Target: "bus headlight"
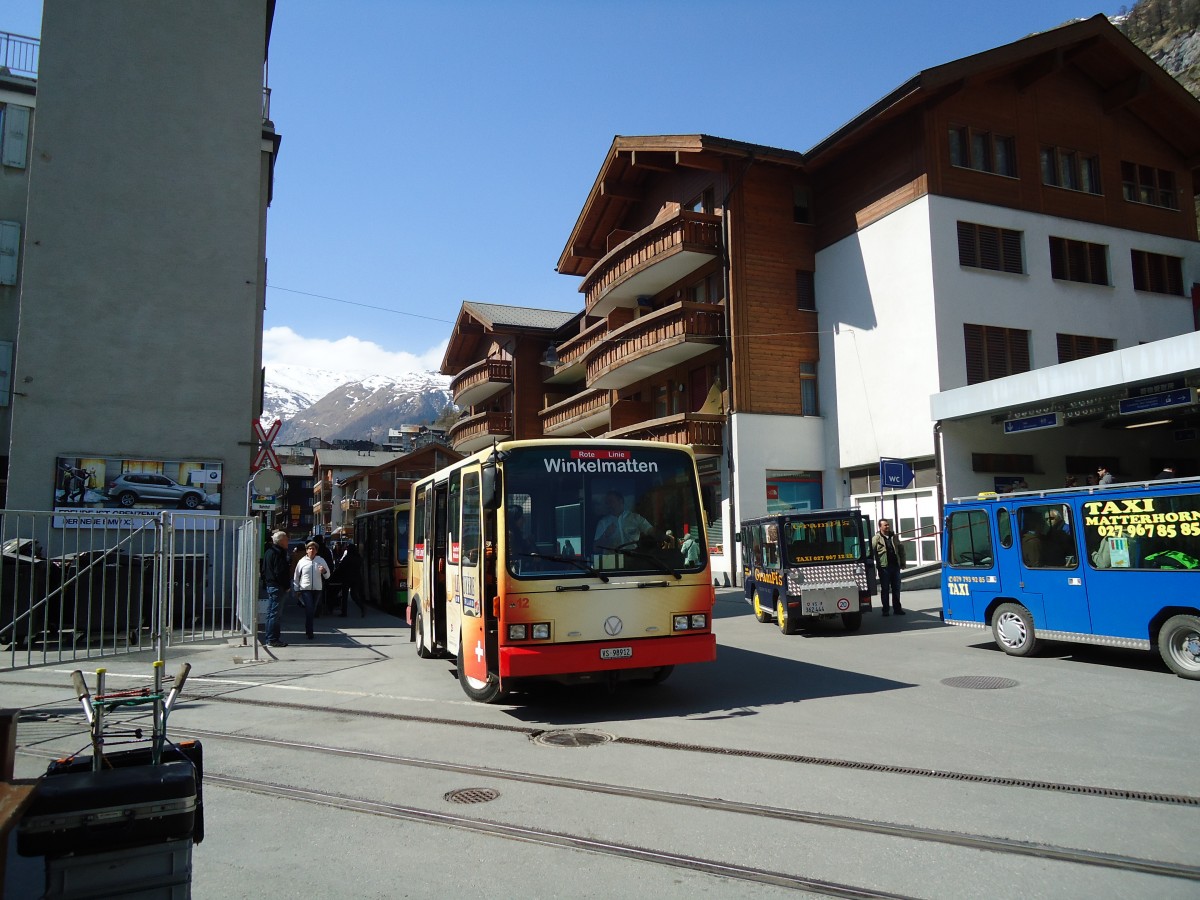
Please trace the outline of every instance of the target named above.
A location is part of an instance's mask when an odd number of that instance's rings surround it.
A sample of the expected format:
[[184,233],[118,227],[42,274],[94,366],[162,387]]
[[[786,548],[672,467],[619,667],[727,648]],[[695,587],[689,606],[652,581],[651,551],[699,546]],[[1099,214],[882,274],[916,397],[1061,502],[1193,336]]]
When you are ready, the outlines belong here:
[[689,624],[690,620],[687,614],[673,615],[673,631],[684,631],[689,629]]
[[700,613],[691,615],[691,629],[703,629],[707,627],[707,614]]
[[510,624],[508,627],[508,640],[526,640],[528,636],[527,625],[523,624]]
[[532,638],[535,640],[548,640],[550,637],[550,623],[534,623],[532,626]]

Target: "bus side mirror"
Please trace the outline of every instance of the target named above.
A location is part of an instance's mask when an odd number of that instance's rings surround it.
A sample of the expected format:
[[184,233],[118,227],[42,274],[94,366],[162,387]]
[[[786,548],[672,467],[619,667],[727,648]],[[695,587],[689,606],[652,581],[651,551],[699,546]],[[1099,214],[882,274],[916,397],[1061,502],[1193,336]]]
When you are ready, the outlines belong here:
[[483,508],[490,511],[496,511],[501,506],[501,498],[498,491],[497,470],[494,466],[489,466],[482,469],[481,474],[481,500]]

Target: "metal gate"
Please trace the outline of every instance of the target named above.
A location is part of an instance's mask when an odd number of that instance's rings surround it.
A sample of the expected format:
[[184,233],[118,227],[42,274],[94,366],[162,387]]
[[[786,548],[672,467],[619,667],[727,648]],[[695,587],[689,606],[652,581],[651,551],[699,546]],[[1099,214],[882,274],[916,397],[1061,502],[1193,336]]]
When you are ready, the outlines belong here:
[[251,517],[228,517],[179,511],[139,519],[113,509],[112,515],[79,521],[61,513],[0,510],[0,670],[156,649],[163,660],[170,644],[254,634],[257,623],[259,521]]

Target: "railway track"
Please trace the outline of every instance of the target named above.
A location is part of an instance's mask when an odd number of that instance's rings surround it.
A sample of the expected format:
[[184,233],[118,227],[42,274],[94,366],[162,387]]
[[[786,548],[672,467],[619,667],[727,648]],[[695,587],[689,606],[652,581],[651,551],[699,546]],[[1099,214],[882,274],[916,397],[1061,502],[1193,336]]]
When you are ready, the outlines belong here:
[[[322,754],[366,763],[451,773],[484,782],[506,782],[749,817],[894,838],[1013,857],[1024,857],[1200,883],[1200,866],[980,834],[797,809],[479,765],[452,762],[323,744],[183,726],[174,726],[174,735],[200,739],[208,743],[228,741],[277,753]],[[211,770],[204,773],[207,784],[356,813],[458,828],[502,838],[690,869],[736,880],[844,897],[893,897],[902,895],[822,879],[541,828],[316,789],[276,783]],[[1082,794],[1095,797],[1200,806],[1197,797],[1154,794],[1119,789],[1057,784],[800,756],[755,753],[733,749],[607,736],[611,741],[670,751],[744,755],[776,761],[863,768],[878,772]],[[439,717],[363,711],[209,695],[208,700],[315,713],[503,731],[554,744],[556,736],[601,736],[600,732],[557,732],[505,724],[473,723]],[[26,715],[19,737],[30,736],[30,727],[57,731],[59,737],[71,732],[78,711],[69,707],[39,710]],[[23,752],[53,757],[29,747],[30,741],[22,740]]]

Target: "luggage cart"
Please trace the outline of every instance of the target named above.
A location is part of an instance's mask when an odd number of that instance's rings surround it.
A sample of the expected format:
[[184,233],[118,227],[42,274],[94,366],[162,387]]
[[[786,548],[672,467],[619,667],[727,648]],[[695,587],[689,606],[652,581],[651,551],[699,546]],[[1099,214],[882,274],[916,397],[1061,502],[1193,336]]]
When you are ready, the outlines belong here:
[[[72,672],[72,681],[90,730],[91,756],[70,756],[51,763],[18,830],[18,854],[45,857],[47,899],[120,897],[154,891],[154,896],[186,897],[190,892],[191,848],[203,838],[202,748],[199,742],[170,743],[165,735],[168,718],[183,689],[191,666],[184,663],[170,688],[164,692],[163,661],[155,661],[152,687],[106,693],[104,668],[96,671],[96,694],[92,696],[81,671]],[[108,753],[109,738],[124,737],[135,742],[145,741],[144,729],[121,722],[118,712],[151,706],[153,724],[148,744]]]

